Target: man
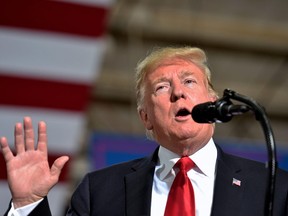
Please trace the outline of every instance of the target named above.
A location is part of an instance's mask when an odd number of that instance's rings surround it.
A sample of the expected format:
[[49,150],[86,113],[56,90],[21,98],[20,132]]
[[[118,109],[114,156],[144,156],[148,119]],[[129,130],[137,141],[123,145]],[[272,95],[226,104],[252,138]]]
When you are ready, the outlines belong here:
[[[264,164],[225,154],[214,142],[212,138],[214,130],[214,124],[197,124],[191,117],[191,110],[197,104],[209,101],[214,101],[218,98],[211,84],[211,75],[206,63],[206,55],[201,49],[189,47],[180,48],[164,48],[156,50],[139,63],[136,72],[137,111],[147,131],[147,135],[158,142],[159,146],[151,156],[116,165],[87,174],[72,196],[70,208],[67,215],[95,216],[120,215],[134,216],[145,215],[169,215],[168,208],[179,200],[171,198],[172,204],[166,205],[175,176],[181,171],[173,166],[180,159],[189,157],[193,162],[193,167],[187,174],[193,187],[193,201],[196,207],[190,215],[205,216],[261,216],[265,214],[265,205],[267,169]],[[62,168],[68,159],[64,156],[57,159],[50,169],[47,160],[47,150],[46,127],[45,122],[40,122],[38,126],[38,145],[34,150],[34,137],[31,120],[28,116],[24,120],[24,137],[21,124],[15,124],[15,139],[16,157],[12,154],[5,137],[1,137],[2,152],[6,161],[8,173],[8,180],[12,196],[12,200],[9,214],[25,211],[28,215],[51,215],[49,208],[47,197],[48,192],[57,182]],[[273,216],[288,216],[288,173],[278,169],[276,181]]]

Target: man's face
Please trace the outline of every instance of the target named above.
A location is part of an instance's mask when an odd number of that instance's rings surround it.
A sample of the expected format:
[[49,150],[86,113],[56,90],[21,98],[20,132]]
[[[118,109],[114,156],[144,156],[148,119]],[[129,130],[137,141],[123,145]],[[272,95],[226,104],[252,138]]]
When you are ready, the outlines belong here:
[[203,147],[211,137],[213,133],[213,125],[209,124],[199,124],[193,121],[191,116],[191,112],[194,106],[200,103],[216,100],[209,93],[207,88],[206,79],[203,72],[194,64],[181,60],[176,60],[169,64],[164,64],[148,74],[144,83],[145,87],[144,104],[143,109],[140,113],[141,118],[147,130],[153,130],[154,137],[159,144],[178,154],[191,154]]

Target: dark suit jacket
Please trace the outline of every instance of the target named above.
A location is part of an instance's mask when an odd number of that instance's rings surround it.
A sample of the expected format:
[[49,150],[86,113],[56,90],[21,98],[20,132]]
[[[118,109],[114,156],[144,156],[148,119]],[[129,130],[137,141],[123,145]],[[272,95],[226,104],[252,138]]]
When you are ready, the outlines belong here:
[[[151,157],[143,158],[120,164],[87,174],[74,193],[71,199],[71,205],[67,215],[72,216],[139,216],[150,215],[151,194],[152,188],[154,170],[158,156],[158,151],[157,149]],[[218,147],[217,167],[213,202],[211,216],[265,216],[264,211],[267,176],[267,170],[264,164],[226,154]],[[276,181],[274,208],[273,216],[288,216],[288,173],[278,169]],[[29,216],[46,216],[51,215],[47,199],[44,200]],[[242,181],[240,186],[231,184],[233,178]]]

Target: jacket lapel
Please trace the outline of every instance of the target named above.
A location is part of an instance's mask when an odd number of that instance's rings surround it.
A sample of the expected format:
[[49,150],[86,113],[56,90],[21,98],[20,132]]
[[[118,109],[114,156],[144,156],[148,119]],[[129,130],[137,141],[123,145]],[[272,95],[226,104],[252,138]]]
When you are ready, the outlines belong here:
[[132,167],[133,172],[125,176],[125,181],[126,203],[126,216],[133,216],[137,215],[142,216],[146,216],[150,215],[151,202],[151,198],[153,179],[154,172],[158,157],[158,148],[152,156],[145,160],[139,163]]
[[234,216],[241,215],[241,209],[243,194],[245,187],[245,180],[241,172],[241,168],[228,156],[224,153],[218,147],[218,156],[217,163],[215,184],[214,191],[214,195],[212,207],[211,216],[229,216],[233,215]]

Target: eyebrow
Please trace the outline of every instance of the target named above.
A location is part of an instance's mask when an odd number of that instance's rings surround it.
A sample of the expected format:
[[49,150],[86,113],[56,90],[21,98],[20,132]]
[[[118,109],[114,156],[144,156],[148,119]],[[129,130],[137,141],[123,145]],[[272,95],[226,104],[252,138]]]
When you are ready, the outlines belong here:
[[196,74],[195,73],[191,71],[181,71],[179,76],[177,77],[182,78],[192,75]]
[[[181,71],[179,75],[177,76],[181,79],[182,79],[188,76],[194,75],[194,72],[190,71]],[[169,82],[169,78],[168,78],[164,76],[163,76],[159,78],[152,83],[153,86],[159,83],[164,82]]]
[[167,82],[170,80],[166,77],[161,77],[159,78],[152,83],[153,86],[159,83],[163,82]]

